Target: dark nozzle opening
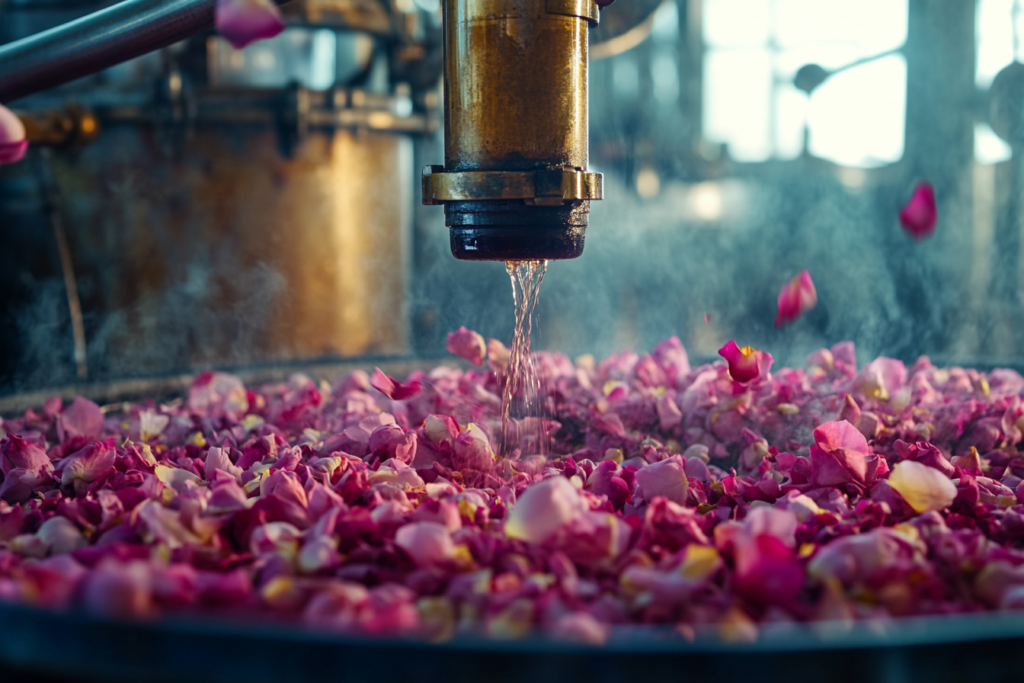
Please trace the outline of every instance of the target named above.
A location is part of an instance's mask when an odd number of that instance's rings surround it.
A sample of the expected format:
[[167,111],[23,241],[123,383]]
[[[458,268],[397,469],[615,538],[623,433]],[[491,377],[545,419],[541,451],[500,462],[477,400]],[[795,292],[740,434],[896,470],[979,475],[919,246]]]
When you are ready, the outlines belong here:
[[578,258],[583,252],[585,233],[588,222],[589,201],[582,201],[553,206],[539,206],[525,205],[521,200],[452,202],[445,205],[446,222],[450,229],[451,253],[459,260],[561,260]]

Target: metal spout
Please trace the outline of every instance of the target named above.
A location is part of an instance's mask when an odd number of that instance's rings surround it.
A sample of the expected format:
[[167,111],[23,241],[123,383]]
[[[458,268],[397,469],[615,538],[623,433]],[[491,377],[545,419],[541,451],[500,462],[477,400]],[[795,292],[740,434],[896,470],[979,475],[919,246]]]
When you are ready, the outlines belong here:
[[444,205],[453,256],[462,260],[524,260],[577,258],[583,250],[590,200],[603,198],[602,174],[588,172],[588,31],[599,19],[599,8],[593,0],[444,0],[445,62],[445,165],[423,169],[423,203]]

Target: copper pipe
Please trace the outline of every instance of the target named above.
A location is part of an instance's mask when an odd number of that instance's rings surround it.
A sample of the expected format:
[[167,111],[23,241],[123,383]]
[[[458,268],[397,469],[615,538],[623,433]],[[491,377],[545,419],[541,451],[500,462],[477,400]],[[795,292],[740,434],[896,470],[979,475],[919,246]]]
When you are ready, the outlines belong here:
[[[0,47],[0,102],[8,103],[34,93],[52,88],[173,44],[194,35],[214,28],[216,0],[126,0],[115,5],[70,22]],[[275,0],[281,5],[290,0]]]

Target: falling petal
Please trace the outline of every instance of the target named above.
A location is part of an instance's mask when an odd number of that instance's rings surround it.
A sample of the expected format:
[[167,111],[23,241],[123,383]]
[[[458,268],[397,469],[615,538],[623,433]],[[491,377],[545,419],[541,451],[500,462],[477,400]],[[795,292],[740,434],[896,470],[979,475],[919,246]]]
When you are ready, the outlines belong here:
[[808,271],[804,270],[795,276],[781,288],[777,301],[777,315],[775,321],[775,326],[780,327],[785,324],[791,322],[804,313],[814,308],[817,303],[817,296],[814,284]]
[[256,41],[276,36],[284,30],[284,23],[279,10],[273,0],[218,0],[216,7],[216,28],[236,49],[241,49]]
[[[446,350],[478,366],[482,365],[484,359],[488,357],[488,345],[480,334],[461,326],[457,331],[448,333],[446,344]],[[500,349],[494,348],[496,355],[500,356]]]
[[21,120],[8,109],[0,104],[0,165],[14,163],[22,159],[26,152],[29,144],[26,138],[26,132]]
[[916,239],[920,240],[929,235],[934,231],[937,221],[937,210],[934,189],[930,182],[924,181],[917,185],[909,201],[899,213],[899,220],[904,229]]
[[508,365],[510,357],[510,350],[500,341],[490,337],[487,341],[487,356],[489,367],[496,372],[504,372]]

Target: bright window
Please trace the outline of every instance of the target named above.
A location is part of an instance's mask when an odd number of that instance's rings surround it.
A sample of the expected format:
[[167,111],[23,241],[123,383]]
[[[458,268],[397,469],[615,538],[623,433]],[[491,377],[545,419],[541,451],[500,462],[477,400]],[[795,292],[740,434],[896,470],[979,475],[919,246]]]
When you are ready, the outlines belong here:
[[903,154],[906,87],[906,66],[903,56],[897,53],[837,72],[808,97],[791,84],[798,68],[811,62],[831,70],[900,48],[906,40],[908,9],[906,0],[704,0],[704,38],[705,42],[703,131],[706,138],[727,144],[733,159],[750,162],[796,157],[802,151],[805,125],[809,133],[809,150],[813,154],[846,166],[873,167],[897,161]]

